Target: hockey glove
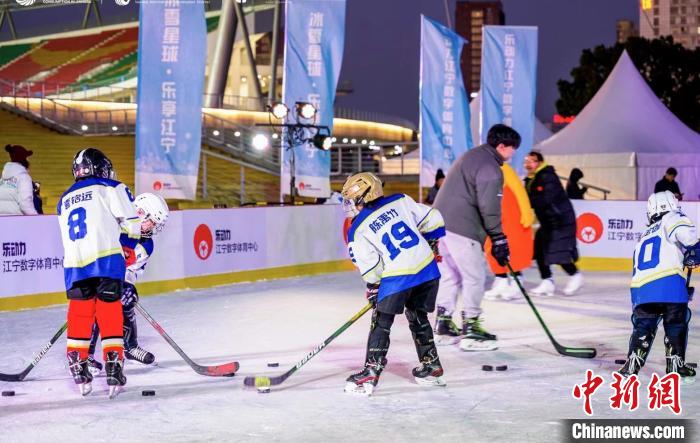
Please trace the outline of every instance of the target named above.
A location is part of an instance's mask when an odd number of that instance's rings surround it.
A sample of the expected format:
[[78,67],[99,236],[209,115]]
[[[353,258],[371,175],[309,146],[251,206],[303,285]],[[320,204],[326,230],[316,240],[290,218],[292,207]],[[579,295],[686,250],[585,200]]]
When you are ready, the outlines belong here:
[[122,295],[121,300],[122,305],[126,307],[130,307],[134,305],[139,299],[138,294],[134,285],[125,282],[123,287],[123,291]]
[[508,263],[510,254],[508,242],[507,237],[502,233],[491,236],[492,244],[491,253],[494,258],[500,266],[504,266]]
[[442,262],[442,256],[440,255],[439,248],[439,240],[429,240],[428,243],[431,248],[434,255],[435,259],[438,263]]
[[683,263],[685,267],[693,269],[700,266],[700,241],[694,245],[687,248],[684,254],[684,258]]
[[371,306],[376,307],[379,288],[380,285],[377,283],[368,283],[367,286],[366,294],[365,295],[367,299],[373,305]]
[[133,248],[128,247],[126,246],[122,246],[123,253],[125,260],[127,268],[136,262],[136,254]]

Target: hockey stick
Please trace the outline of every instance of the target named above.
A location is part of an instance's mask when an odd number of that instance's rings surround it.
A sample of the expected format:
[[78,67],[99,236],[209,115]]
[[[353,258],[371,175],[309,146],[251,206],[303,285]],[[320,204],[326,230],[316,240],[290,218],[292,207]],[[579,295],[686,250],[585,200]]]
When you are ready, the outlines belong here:
[[522,294],[528,303],[544,330],[557,352],[562,355],[581,358],[594,358],[597,352],[595,348],[575,348],[563,346],[557,342],[550,332],[520,281],[518,277],[513,270],[509,262],[505,264],[516,282]]
[[244,386],[254,386],[259,389],[265,389],[272,385],[278,385],[282,383],[295,372],[298,370],[312,358],[319,353],[338,336],[342,333],[354,323],[368,311],[372,308],[372,303],[368,303],[348,321],[318,346],[312,350],[293,367],[282,375],[274,377],[260,376],[248,376],[244,378]]
[[139,312],[154,328],[165,340],[189,365],[196,372],[201,375],[210,376],[233,376],[239,367],[239,362],[232,362],[220,365],[210,366],[199,365],[189,358],[184,352],[165,331],[156,320],[154,320],[146,310],[138,303],[135,303],[136,308]]
[[694,292],[695,288],[690,286],[691,278],[693,270],[693,268],[688,268],[687,272],[686,283],[686,288],[688,293],[689,301],[693,301]]
[[24,379],[29,373],[38,363],[49,350],[52,346],[63,334],[67,328],[67,321],[62,326],[49,341],[42,348],[27,368],[19,374],[4,374],[0,373],[0,381],[15,382],[23,381]]

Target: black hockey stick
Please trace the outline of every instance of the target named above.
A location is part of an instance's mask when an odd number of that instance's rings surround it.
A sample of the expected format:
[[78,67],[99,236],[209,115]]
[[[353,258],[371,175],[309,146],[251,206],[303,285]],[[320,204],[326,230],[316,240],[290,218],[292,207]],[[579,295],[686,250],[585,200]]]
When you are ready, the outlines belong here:
[[557,352],[562,355],[581,358],[594,358],[597,352],[595,348],[576,348],[563,346],[557,342],[544,322],[535,306],[509,263],[505,264],[516,282],[522,294],[528,303],[544,330]]
[[693,270],[694,269],[689,267],[687,271],[686,284],[686,288],[688,293],[689,301],[693,301],[694,292],[695,288],[690,286],[691,278]]
[[42,348],[26,369],[20,373],[16,374],[4,374],[0,373],[0,381],[15,382],[23,381],[24,379],[29,373],[38,363],[49,350],[52,346],[63,334],[67,328],[67,322],[62,325],[62,326],[49,341]]
[[148,321],[165,340],[192,368],[196,372],[201,375],[210,376],[233,376],[239,367],[239,362],[232,362],[220,365],[209,366],[199,365],[189,358],[184,352],[164,330],[157,321],[153,319],[147,311],[137,302],[135,305],[140,314]]
[[368,311],[372,308],[372,303],[368,303],[348,321],[318,346],[312,350],[293,367],[282,375],[274,377],[260,376],[248,376],[244,378],[244,386],[254,386],[259,389],[265,389],[272,385],[278,385],[282,383],[295,372],[298,370],[312,358],[319,353],[338,336],[342,333],[354,323]]

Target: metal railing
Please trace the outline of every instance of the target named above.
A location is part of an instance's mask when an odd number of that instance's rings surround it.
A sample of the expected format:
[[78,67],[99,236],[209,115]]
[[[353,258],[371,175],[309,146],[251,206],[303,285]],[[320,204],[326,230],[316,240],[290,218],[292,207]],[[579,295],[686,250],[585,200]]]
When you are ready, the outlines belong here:
[[366,172],[371,172],[383,175],[394,175],[405,176],[418,174],[418,159],[405,157],[418,147],[415,143],[402,144],[402,149],[398,153],[393,145],[385,146],[342,145],[334,145],[331,149],[331,177],[344,176],[361,171]]
[[[594,185],[585,182],[579,181],[579,184],[591,190],[597,191],[602,193],[602,199],[607,201],[608,195],[612,192],[611,190]],[[565,188],[568,182],[568,177],[562,176],[557,176],[563,183]]]

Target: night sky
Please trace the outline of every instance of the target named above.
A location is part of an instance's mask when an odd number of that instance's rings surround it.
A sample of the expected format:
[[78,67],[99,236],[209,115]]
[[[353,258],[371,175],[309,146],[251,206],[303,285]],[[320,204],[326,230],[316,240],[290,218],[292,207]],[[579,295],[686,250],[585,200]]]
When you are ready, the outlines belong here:
[[[381,112],[402,117],[418,123],[418,93],[420,26],[420,13],[446,24],[444,0],[348,0],[346,42],[341,80],[350,80],[354,87],[354,94],[337,99],[338,105]],[[628,19],[638,22],[638,0],[502,0],[507,25],[539,26],[538,95],[536,113],[542,121],[551,121],[558,93],[556,83],[559,78],[569,78],[570,71],[577,65],[582,49],[600,44],[611,45],[615,43],[616,33],[615,27],[617,19]],[[449,6],[454,28],[455,0],[449,0]]]
[[[337,105],[398,116],[418,123],[418,98],[420,13],[446,24],[444,0],[347,0],[345,51],[341,79],[350,81],[354,89],[353,94],[337,98]],[[556,81],[561,78],[568,78],[572,68],[576,66],[582,49],[601,44],[610,45],[615,42],[615,25],[617,19],[630,19],[638,23],[638,0],[502,0],[506,16],[506,24],[539,26],[538,98],[536,112],[541,121],[550,121],[555,109],[554,103],[558,97]],[[15,20],[20,30],[41,29],[44,33],[78,28],[82,18],[83,4],[71,7],[51,8],[38,12],[34,10],[29,21],[29,14],[15,13]],[[124,8],[116,6],[113,1],[105,0],[101,5],[106,24],[137,17],[137,7],[135,2]],[[448,0],[450,14],[454,23],[455,0]],[[0,36],[6,39],[8,34],[6,25]]]

